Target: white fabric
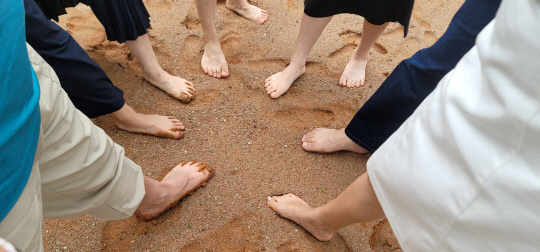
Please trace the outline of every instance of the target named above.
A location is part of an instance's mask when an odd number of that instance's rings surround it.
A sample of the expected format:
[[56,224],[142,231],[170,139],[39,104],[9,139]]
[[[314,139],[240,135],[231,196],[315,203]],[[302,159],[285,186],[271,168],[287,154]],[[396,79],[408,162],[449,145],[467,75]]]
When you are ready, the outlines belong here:
[[431,95],[423,102],[412,116],[378,150],[369,161],[367,167],[372,185],[398,240],[404,251],[536,251],[540,249],[540,0],[504,0],[495,19],[480,33],[475,47],[469,51],[453,70],[444,77]]

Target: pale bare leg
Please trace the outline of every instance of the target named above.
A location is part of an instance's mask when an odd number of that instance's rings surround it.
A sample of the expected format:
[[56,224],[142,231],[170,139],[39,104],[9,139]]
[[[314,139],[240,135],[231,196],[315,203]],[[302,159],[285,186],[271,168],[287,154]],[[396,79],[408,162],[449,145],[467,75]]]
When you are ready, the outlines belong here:
[[146,193],[137,209],[141,216],[153,216],[155,217],[169,208],[175,205],[178,201],[189,193],[198,188],[201,184],[212,176],[211,170],[203,169],[205,165],[204,164],[193,162],[181,164],[173,168],[165,177],[161,182],[152,179],[145,176],[144,178],[145,190]]
[[355,50],[352,55],[350,60],[347,64],[344,71],[341,76],[339,82],[340,86],[352,87],[356,87],[363,86],[365,82],[365,71],[369,55],[369,50],[380,36],[381,36],[388,24],[388,23],[381,25],[374,25],[364,20],[362,38],[359,45]]
[[247,19],[255,22],[259,24],[265,23],[268,19],[268,15],[267,11],[261,9],[247,2],[247,0],[226,0],[226,6],[229,10],[233,11]]
[[266,92],[274,99],[279,97],[285,93],[296,79],[305,72],[305,66],[308,54],[326,26],[333,17],[317,18],[310,17],[304,14],[302,20],[298,38],[294,52],[291,58],[290,64],[281,72],[275,74],[266,79],[264,87],[266,88]]
[[185,103],[190,102],[195,96],[195,89],[192,83],[180,77],[171,75],[162,68],[158,62],[147,34],[139,36],[136,40],[129,40],[125,42],[127,46],[138,60],[141,62],[144,72],[144,78],[151,84],[164,91],[171,96]]
[[130,132],[147,134],[162,137],[177,139],[183,138],[185,127],[177,118],[170,116],[149,115],[138,113],[132,109],[129,105],[125,104],[121,109],[110,114],[113,118],[117,126],[122,129]]
[[281,196],[268,197],[268,204],[279,216],[293,221],[301,226],[309,232],[316,238],[321,241],[327,241],[331,239],[336,231],[341,228],[355,223],[372,221],[384,216],[383,210],[378,201],[369,179],[368,174],[364,173],[335,199],[320,207],[312,208],[300,198],[292,194]]
[[214,78],[224,78],[229,76],[228,65],[220,45],[214,22],[215,22],[216,0],[196,0],[197,9],[203,32],[204,53],[201,62],[201,67],[205,73]]
[[367,150],[358,145],[349,138],[345,133],[345,129],[336,130],[336,129],[317,128],[303,136],[302,141],[302,146],[304,150],[311,152],[325,153],[329,153],[344,150],[355,152],[361,154],[367,153]]

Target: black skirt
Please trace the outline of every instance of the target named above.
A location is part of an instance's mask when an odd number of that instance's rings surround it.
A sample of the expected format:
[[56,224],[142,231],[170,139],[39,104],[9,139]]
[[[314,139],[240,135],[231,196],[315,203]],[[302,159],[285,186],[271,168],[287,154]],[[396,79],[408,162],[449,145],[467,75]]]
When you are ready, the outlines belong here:
[[135,40],[140,36],[146,34],[147,30],[150,26],[149,14],[142,0],[35,0],[38,5],[44,13],[47,18],[58,21],[58,16],[66,13],[64,8],[76,6],[79,2],[90,6],[92,10],[105,29],[108,40],[115,41],[122,43],[128,40]]
[[305,0],[305,6],[304,13],[311,17],[327,17],[339,14],[346,13],[359,15],[365,18],[370,23],[376,25],[381,25],[387,22],[397,22],[404,26],[404,38],[408,32],[408,28],[414,4],[414,0],[339,0],[335,1],[327,0]]

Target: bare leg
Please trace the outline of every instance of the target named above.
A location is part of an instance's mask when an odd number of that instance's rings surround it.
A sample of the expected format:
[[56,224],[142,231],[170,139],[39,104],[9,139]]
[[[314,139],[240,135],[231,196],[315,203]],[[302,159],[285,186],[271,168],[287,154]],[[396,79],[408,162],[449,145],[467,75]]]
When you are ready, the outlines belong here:
[[215,22],[216,0],[196,0],[197,9],[203,32],[204,53],[201,62],[201,67],[205,73],[212,77],[217,78],[228,77],[229,75],[228,65],[220,45],[214,22]]
[[364,21],[363,29],[362,38],[359,45],[355,50],[352,55],[350,60],[346,66],[344,71],[339,81],[340,86],[353,87],[358,87],[364,85],[365,77],[365,71],[369,55],[369,51],[378,38],[381,36],[388,24],[388,23],[381,25],[374,25],[368,22],[369,21]]
[[305,72],[305,66],[308,54],[326,26],[333,17],[317,18],[310,17],[304,14],[302,20],[298,38],[294,52],[291,58],[290,64],[282,71],[271,76],[265,80],[265,86],[267,93],[272,98],[278,98],[286,92],[297,78]]
[[194,85],[185,79],[171,75],[165,71],[163,69],[158,62],[147,34],[139,36],[136,40],[129,40],[125,42],[127,46],[135,56],[142,64],[144,72],[144,77],[148,82],[164,91],[168,94],[184,103],[188,103],[194,98],[195,90]]
[[226,0],[226,6],[229,10],[233,11],[249,20],[253,21],[259,24],[265,23],[268,19],[268,15],[267,11],[261,9],[247,2],[247,0]]
[[151,219],[158,216],[169,208],[177,204],[179,200],[199,187],[214,174],[212,171],[208,170],[206,165],[195,162],[188,163],[183,163],[173,168],[165,177],[161,182],[149,178],[144,176],[145,194],[137,210],[139,211],[140,216],[146,219]]
[[327,241],[331,239],[336,231],[341,228],[355,223],[375,220],[384,216],[384,213],[376,197],[375,193],[369,180],[368,174],[364,173],[335,199],[320,207],[312,208],[300,198],[292,194],[280,196],[269,197],[267,203],[277,214],[284,218],[290,219],[300,225],[309,232],[317,239],[323,241]]
[[122,129],[130,132],[147,134],[162,137],[177,139],[183,138],[185,127],[177,118],[170,116],[149,115],[138,113],[132,109],[129,105],[125,104],[120,110],[111,113],[111,114],[117,126]]
[[367,153],[367,150],[358,145],[349,138],[345,133],[345,129],[336,130],[336,129],[317,128],[303,136],[302,141],[302,145],[303,149],[310,152],[329,153],[344,150],[355,152],[361,154]]

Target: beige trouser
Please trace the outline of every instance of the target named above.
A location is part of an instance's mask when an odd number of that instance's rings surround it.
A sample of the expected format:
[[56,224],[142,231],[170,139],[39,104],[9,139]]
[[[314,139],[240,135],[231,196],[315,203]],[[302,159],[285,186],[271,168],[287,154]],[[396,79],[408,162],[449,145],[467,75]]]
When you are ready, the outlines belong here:
[[30,60],[39,80],[41,93],[40,100],[41,128],[37,150],[29,180],[19,200],[0,224],[0,236],[9,241],[22,251],[38,251],[43,250],[41,235],[42,218],[67,218],[88,214],[104,220],[127,218],[132,215],[140,203],[145,193],[143,175],[139,166],[124,156],[124,149],[112,141],[105,132],[93,124],[86,116],[76,109],[60,86],[57,77],[52,68],[28,45]]

